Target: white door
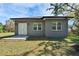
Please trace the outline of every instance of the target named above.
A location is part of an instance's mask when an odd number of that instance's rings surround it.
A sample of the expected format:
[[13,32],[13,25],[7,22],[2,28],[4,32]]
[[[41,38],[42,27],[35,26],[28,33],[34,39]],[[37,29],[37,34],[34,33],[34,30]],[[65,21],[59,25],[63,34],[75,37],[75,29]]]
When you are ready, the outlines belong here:
[[27,35],[27,23],[18,23],[18,34],[21,35]]

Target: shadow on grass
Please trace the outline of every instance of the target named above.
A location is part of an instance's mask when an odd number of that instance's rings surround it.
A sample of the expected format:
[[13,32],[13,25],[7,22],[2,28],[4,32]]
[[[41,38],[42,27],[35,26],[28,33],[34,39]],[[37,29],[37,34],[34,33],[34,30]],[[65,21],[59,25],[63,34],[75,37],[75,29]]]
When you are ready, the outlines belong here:
[[[31,52],[33,55],[40,56],[45,55],[46,56],[50,56],[48,55],[53,56],[64,56],[69,55],[67,56],[75,54],[74,53],[74,52],[73,48],[69,47],[67,43],[63,41],[62,42],[58,41],[52,41],[54,42],[50,41],[45,41],[43,42],[42,42],[37,45],[39,46],[27,52],[25,52],[22,54],[20,55],[24,56],[28,56]],[[43,49],[40,49],[40,47],[43,47]],[[33,52],[37,52],[37,54],[36,54]],[[38,51],[35,50],[39,49],[38,50]]]
[[[28,54],[33,53],[34,55],[34,51],[37,49],[39,49],[39,47],[43,47],[41,46],[48,44],[52,44],[48,41],[60,41],[58,42],[64,41],[63,37],[62,39],[56,38],[51,38],[39,37],[40,38],[36,37],[32,37],[26,40],[27,41],[41,41],[43,42],[39,43],[37,47],[29,51],[25,52],[19,55],[25,56],[30,55]],[[44,49],[45,51],[45,46]],[[47,52],[46,50],[45,52]]]
[[53,38],[43,37],[30,37],[25,41],[65,41],[65,38],[60,38],[62,37],[58,38],[55,38],[57,37]]

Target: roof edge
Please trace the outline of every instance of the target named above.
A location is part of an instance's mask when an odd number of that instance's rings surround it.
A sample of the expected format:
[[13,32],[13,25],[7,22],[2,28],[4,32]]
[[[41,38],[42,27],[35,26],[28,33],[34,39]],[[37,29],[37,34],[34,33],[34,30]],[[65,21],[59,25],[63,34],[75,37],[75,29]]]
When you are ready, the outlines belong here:
[[72,16],[43,16],[39,17],[28,17],[16,18],[10,18],[11,20],[20,19],[38,19],[49,18],[75,18]]

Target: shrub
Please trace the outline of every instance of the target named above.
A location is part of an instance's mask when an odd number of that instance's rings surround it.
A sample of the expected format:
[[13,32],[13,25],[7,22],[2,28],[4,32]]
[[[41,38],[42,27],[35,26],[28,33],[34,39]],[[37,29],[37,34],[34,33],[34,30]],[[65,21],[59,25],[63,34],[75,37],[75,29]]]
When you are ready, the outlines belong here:
[[67,37],[67,38],[73,42],[79,42],[79,36],[71,36]]

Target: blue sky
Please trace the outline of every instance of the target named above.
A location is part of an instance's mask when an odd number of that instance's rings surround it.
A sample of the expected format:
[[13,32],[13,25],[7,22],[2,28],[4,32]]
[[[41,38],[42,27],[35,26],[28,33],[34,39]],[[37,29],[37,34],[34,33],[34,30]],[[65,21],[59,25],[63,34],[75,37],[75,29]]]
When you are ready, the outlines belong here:
[[51,5],[44,3],[46,4],[42,3],[44,4],[40,3],[42,4],[38,3],[33,4],[35,3],[25,3],[27,4],[21,3],[0,3],[0,23],[1,21],[4,25],[7,19],[8,20],[10,19],[8,18],[15,17],[22,17],[35,16],[39,16],[50,15],[52,14],[48,11],[45,10]]
[[[0,3],[0,23],[1,21],[4,25],[7,19],[8,20],[13,17],[23,17],[36,16],[46,16],[47,14],[47,16],[51,15],[51,11],[46,11],[46,9],[50,7],[50,4],[44,3]],[[71,20],[69,23],[70,24],[72,24]]]

